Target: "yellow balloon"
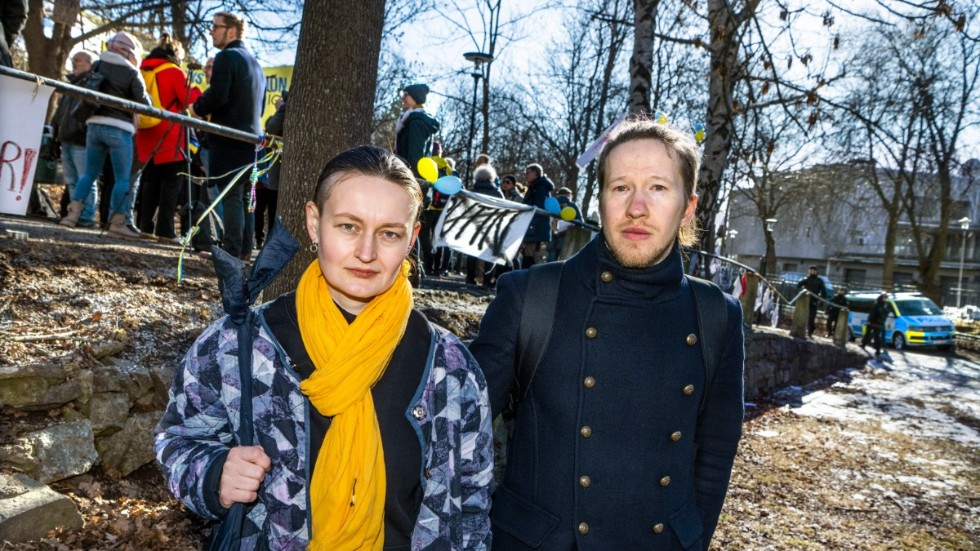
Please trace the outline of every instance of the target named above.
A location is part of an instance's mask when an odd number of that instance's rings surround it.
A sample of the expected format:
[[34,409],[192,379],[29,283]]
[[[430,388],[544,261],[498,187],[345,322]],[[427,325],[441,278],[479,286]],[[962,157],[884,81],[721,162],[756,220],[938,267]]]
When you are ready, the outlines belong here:
[[438,178],[438,169],[435,161],[428,157],[424,157],[418,160],[417,166],[418,172],[422,177],[422,178],[431,183],[435,182]]
[[572,207],[569,206],[562,209],[560,213],[561,219],[567,221],[573,221],[576,217],[576,210]]

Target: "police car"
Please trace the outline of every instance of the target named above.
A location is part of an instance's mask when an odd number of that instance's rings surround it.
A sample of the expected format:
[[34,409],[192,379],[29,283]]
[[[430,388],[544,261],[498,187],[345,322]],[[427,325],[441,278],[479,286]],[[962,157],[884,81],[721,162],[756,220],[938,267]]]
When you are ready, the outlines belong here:
[[[943,310],[923,294],[916,292],[889,293],[889,314],[885,322],[885,342],[900,350],[908,347],[935,346],[941,349],[947,349],[952,346],[955,327],[954,322],[943,314]],[[868,314],[880,292],[863,292],[846,295],[849,310],[848,323],[852,341],[856,336],[863,335]]]

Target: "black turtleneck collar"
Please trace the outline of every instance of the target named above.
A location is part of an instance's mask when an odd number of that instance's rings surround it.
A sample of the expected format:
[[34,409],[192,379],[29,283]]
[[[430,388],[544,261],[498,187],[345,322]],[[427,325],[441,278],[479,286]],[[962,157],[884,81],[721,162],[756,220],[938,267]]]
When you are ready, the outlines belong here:
[[582,267],[588,271],[586,275],[594,286],[597,296],[601,298],[626,299],[656,299],[657,301],[673,299],[680,291],[684,276],[683,263],[678,244],[675,240],[670,253],[664,260],[654,266],[643,268],[625,268],[617,261],[609,250],[601,233],[582,251],[585,255]]

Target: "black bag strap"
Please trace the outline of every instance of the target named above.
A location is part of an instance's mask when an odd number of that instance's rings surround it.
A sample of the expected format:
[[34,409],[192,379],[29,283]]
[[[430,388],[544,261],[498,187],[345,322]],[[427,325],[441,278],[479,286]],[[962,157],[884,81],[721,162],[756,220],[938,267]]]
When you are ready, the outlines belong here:
[[688,281],[692,289],[695,302],[705,373],[705,388],[699,407],[699,414],[703,412],[706,397],[719,363],[726,343],[727,325],[727,310],[724,295],[718,286],[710,282],[686,274]]
[[245,321],[238,326],[238,351],[240,386],[240,423],[239,446],[249,446],[253,445],[252,378],[252,348],[253,344],[252,329],[254,313],[251,309],[247,313]]
[[517,407],[526,396],[550,339],[557,305],[563,262],[553,262],[533,266],[529,269],[518,335],[518,355],[516,369],[516,385],[511,394],[511,400],[508,410],[512,413],[516,412]]

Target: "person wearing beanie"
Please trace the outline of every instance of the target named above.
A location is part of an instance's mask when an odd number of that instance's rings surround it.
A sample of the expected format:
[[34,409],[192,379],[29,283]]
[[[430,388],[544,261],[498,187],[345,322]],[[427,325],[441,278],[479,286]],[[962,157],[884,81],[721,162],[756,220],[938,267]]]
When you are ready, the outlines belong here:
[[[115,181],[111,192],[110,207],[109,234],[129,239],[140,239],[140,234],[132,225],[132,212],[135,201],[135,190],[130,175],[133,162],[133,136],[136,131],[134,115],[126,111],[100,104],[85,121],[87,127],[85,172],[77,182],[68,207],[68,214],[60,220],[60,224],[69,227],[76,227],[83,209],[83,202],[89,195],[108,155],[111,162]],[[152,105],[144,81],[137,67],[144,51],[138,40],[126,31],[120,31],[107,41],[107,48],[90,70],[103,78],[99,92],[146,105]]]
[[424,104],[430,91],[428,86],[424,84],[413,84],[402,89],[402,102],[405,110],[396,123],[396,136],[395,153],[405,161],[418,179],[419,176],[417,164],[421,158],[431,155],[432,149],[433,136],[440,130],[440,123],[425,111]]

